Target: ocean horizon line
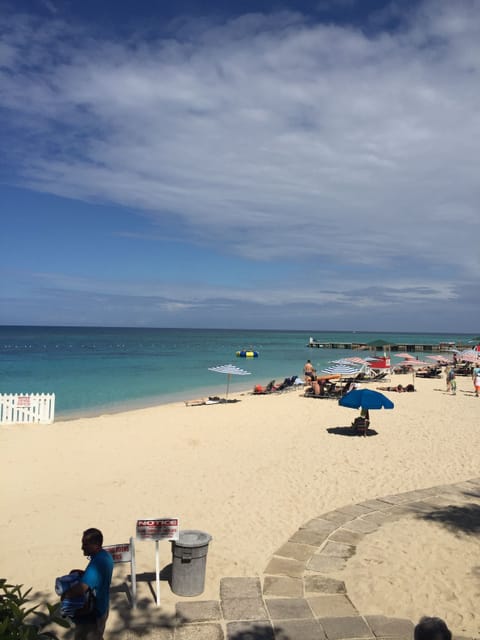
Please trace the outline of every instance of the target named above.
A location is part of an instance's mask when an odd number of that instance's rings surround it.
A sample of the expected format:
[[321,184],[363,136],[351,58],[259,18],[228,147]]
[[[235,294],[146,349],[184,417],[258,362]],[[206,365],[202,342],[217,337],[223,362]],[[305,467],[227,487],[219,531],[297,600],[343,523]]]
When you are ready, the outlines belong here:
[[140,331],[144,330],[173,331],[208,331],[241,332],[296,333],[320,334],[325,333],[348,334],[367,334],[371,335],[378,334],[427,335],[437,335],[442,336],[448,334],[462,336],[471,336],[475,331],[467,332],[447,330],[443,331],[434,331],[386,329],[378,329],[374,330],[370,329],[340,329],[336,328],[328,329],[301,329],[279,328],[205,327],[174,327],[170,326],[166,327],[148,326],[100,325],[94,325],[82,324],[75,325],[71,324],[67,325],[33,324],[0,324],[0,329],[18,329],[22,328],[29,329],[77,329],[122,330],[131,330]]

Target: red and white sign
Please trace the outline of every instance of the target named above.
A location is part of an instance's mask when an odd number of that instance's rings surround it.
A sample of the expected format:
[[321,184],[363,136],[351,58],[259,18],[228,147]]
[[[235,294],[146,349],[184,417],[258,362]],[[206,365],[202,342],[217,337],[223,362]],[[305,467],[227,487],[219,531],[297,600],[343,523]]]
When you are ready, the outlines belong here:
[[179,522],[178,518],[161,518],[159,519],[145,519],[137,520],[136,529],[136,537],[140,540],[179,540]]
[[19,395],[17,398],[16,406],[19,407],[30,407],[31,405],[31,401],[30,396],[26,395],[22,396],[23,395]]
[[114,563],[131,562],[132,558],[132,551],[131,546],[128,542],[124,544],[121,544],[104,546],[103,548],[113,556]]

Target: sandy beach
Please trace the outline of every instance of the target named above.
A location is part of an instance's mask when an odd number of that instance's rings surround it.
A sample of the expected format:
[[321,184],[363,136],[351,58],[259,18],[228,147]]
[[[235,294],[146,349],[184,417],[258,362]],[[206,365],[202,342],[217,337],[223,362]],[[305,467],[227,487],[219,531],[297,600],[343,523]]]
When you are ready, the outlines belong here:
[[[335,508],[388,494],[462,481],[479,475],[480,427],[480,400],[474,397],[470,378],[457,378],[457,396],[445,394],[445,379],[415,380],[416,393],[386,393],[395,403],[395,410],[371,412],[371,427],[378,433],[369,437],[349,437],[326,430],[349,425],[358,412],[340,407],[335,400],[306,399],[299,391],[267,396],[238,395],[240,403],[188,407],[183,403],[46,425],[2,426],[0,430],[1,508],[0,540],[2,573],[9,581],[30,585],[53,601],[55,577],[85,564],[80,548],[81,531],[92,525],[101,528],[107,544],[126,542],[134,533],[137,518],[179,516],[182,529],[200,529],[213,535],[208,556],[205,593],[197,599],[218,599],[219,581],[224,576],[262,576],[271,555],[306,521]],[[478,543],[471,534],[446,531],[437,523],[412,523],[400,533],[393,525],[383,527],[365,542],[347,568],[347,584],[352,596],[369,604],[371,612],[416,618],[421,614],[445,616],[453,631],[463,635],[478,633],[480,625],[478,609]],[[154,572],[154,544],[137,542],[137,568],[139,573]],[[162,581],[162,606],[168,613],[179,599]],[[172,562],[169,542],[160,543],[162,568]],[[146,582],[139,582],[139,598],[152,598]],[[368,584],[354,588],[368,564]],[[390,384],[411,382],[411,376],[393,376]],[[115,572],[114,584],[121,582],[121,571]]]

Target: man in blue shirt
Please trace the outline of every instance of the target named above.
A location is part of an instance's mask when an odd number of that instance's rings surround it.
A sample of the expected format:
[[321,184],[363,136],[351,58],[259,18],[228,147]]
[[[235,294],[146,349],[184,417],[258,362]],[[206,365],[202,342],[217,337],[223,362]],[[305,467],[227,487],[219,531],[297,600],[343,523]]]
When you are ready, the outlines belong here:
[[81,576],[80,581],[72,586],[61,598],[71,598],[92,593],[94,597],[93,610],[83,613],[79,612],[75,619],[75,640],[102,640],[109,611],[109,595],[113,566],[112,556],[102,548],[103,542],[103,535],[101,531],[95,528],[90,528],[83,532],[82,541],[82,550],[85,556],[90,556],[90,562]]

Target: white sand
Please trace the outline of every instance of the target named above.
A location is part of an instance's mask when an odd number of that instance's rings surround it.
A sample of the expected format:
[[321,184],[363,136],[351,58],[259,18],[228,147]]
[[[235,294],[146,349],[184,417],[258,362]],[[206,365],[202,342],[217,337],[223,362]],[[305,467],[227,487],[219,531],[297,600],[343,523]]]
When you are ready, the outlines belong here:
[[[206,590],[199,599],[218,599],[220,577],[261,575],[272,553],[306,521],[326,511],[374,497],[468,479],[479,475],[480,427],[480,400],[472,395],[471,379],[459,377],[456,397],[445,394],[445,380],[416,380],[417,393],[387,393],[397,405],[393,411],[371,412],[371,425],[379,434],[370,438],[350,437],[327,432],[327,427],[348,426],[357,412],[339,407],[335,401],[302,398],[297,391],[281,395],[259,396],[243,395],[237,404],[187,407],[180,403],[124,413],[38,426],[20,425],[0,428],[1,509],[0,540],[2,574],[12,581],[28,584],[53,596],[53,578],[86,563],[79,548],[82,530],[93,525],[103,529],[106,543],[124,542],[133,534],[136,518],[179,516],[182,528],[204,529],[214,537],[208,556]],[[430,608],[436,601],[422,600],[423,584],[417,591],[419,564],[416,559],[426,546],[413,546],[408,565],[389,556],[387,574],[402,575],[422,613],[442,615]],[[138,572],[154,571],[153,543],[137,543]],[[442,536],[441,566],[450,560],[447,573],[453,577],[458,570],[449,536]],[[460,596],[452,606],[452,626],[469,617],[469,603]],[[385,588],[376,595],[377,611],[389,612],[398,595]],[[162,601],[167,610],[180,598],[171,593],[167,583],[162,583]],[[441,532],[438,525],[430,524],[423,536],[430,536],[432,546]],[[170,543],[161,543],[162,567],[170,562]],[[391,381],[406,384],[412,378],[403,375]],[[141,584],[140,597],[148,596],[146,583]]]

